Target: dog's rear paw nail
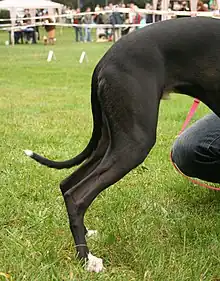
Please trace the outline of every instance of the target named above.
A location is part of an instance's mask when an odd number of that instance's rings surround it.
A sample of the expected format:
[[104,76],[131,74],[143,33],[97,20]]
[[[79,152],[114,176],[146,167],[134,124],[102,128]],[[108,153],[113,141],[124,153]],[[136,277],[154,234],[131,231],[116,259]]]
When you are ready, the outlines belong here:
[[90,272],[94,272],[98,273],[104,270],[103,261],[101,258],[98,258],[94,256],[90,253],[88,255],[88,260],[86,266],[86,270]]
[[30,157],[33,156],[33,151],[29,150],[24,150],[24,152],[26,155]]
[[98,234],[98,231],[96,230],[88,230],[86,235],[88,238],[92,237],[96,238]]

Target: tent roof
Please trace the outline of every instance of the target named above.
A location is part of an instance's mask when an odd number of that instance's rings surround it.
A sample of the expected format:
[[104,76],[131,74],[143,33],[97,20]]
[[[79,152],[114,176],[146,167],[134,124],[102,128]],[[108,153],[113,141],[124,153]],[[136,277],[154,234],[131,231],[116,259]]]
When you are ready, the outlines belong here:
[[61,4],[47,0],[2,0],[4,1],[0,1],[0,9],[11,9],[22,8],[26,9],[49,8],[61,8],[62,6]]

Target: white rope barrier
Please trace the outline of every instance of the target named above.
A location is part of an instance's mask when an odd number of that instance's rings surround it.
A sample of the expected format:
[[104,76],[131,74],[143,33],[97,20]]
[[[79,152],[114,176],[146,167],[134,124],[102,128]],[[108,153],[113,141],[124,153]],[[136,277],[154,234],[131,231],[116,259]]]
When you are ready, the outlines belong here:
[[[47,26],[54,26],[67,27],[71,27],[92,28],[98,29],[103,28],[111,28],[111,29],[115,28],[134,27],[142,27],[150,24],[119,24],[115,25],[109,24],[78,24],[52,23],[48,23]],[[4,27],[2,29],[0,24],[0,29],[3,30],[7,31],[16,30],[21,30],[21,31],[31,27],[40,26],[45,26],[45,23],[35,23],[37,24],[29,25],[14,26]]]
[[[204,16],[208,17],[219,16],[220,13],[219,10],[203,12],[204,11],[183,11],[163,10],[157,10],[137,9],[131,12],[131,9],[127,8],[117,8],[119,9],[93,12],[88,12],[68,14],[55,15],[43,16],[29,17],[25,18],[25,20],[43,20],[49,18],[47,17],[58,18],[56,19],[63,18],[73,19],[76,17],[88,15],[109,14],[107,13],[113,14],[111,13],[116,12],[128,14],[132,13],[132,14],[136,13],[143,14],[161,15],[176,16],[193,16],[191,15],[200,16]],[[24,20],[24,18],[22,17],[16,17],[18,18],[14,18],[0,19],[0,22],[5,21],[19,21]]]
[[[178,16],[200,16],[216,18],[220,19],[220,15],[219,10],[215,11],[204,12],[196,11],[174,11],[169,9],[167,10],[154,10],[138,9],[132,10],[129,8],[116,8],[118,9],[102,11],[86,13],[69,14],[53,15],[38,16],[26,18],[22,17],[7,19],[0,19],[0,22],[5,21],[11,21],[12,24],[0,24],[0,30],[11,32],[11,40],[13,40],[13,35],[15,31],[22,32],[26,30],[26,29],[40,26],[44,27],[49,25],[59,27],[74,27],[89,28],[102,29],[106,28],[113,29],[132,28],[139,27],[143,27],[150,24],[134,24],[130,23],[124,24],[115,24],[117,25],[109,24],[83,24],[65,23],[63,22],[65,19],[72,20],[76,17],[87,15],[94,15],[117,12],[122,13],[128,14],[132,13],[134,15],[138,13],[142,15],[150,15],[157,16],[155,15],[167,16],[167,19]],[[49,18],[54,19],[59,19],[60,22],[49,23],[45,23],[44,20]],[[35,21],[28,25],[22,25],[22,21],[26,20],[33,20]],[[14,23],[17,22],[17,25]]]
[[[151,24],[153,23],[139,24],[114,24],[116,25],[108,24],[76,24],[56,23],[49,23],[45,24],[44,22],[40,23],[34,23],[30,25],[17,25],[13,26],[10,24],[0,24],[0,30],[6,31],[21,30],[21,31],[29,28],[38,26],[41,27],[47,26],[66,27],[74,27],[89,28],[93,29],[106,28],[111,28],[111,29],[115,28],[119,28],[138,27],[143,27]],[[213,18],[220,19],[220,17],[213,16]]]

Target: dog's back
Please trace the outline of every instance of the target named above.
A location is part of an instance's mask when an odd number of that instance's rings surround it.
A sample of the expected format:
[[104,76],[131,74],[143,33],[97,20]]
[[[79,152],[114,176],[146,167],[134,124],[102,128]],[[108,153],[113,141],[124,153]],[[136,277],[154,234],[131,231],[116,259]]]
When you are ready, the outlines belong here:
[[[201,52],[204,53],[210,52],[210,48],[216,53],[216,48],[220,48],[220,37],[220,21],[217,19],[202,17],[197,17],[193,18],[185,18],[169,20],[152,24],[129,34],[123,37],[111,47],[101,61],[114,56],[115,61],[118,53],[122,57],[126,58],[129,54],[129,58],[138,56],[140,53],[143,60],[143,52],[145,52],[147,57],[151,45],[154,48],[159,48],[162,53],[167,56],[168,60],[177,54],[174,52],[184,52],[185,55],[188,51],[190,59],[193,56]],[[122,48],[124,52],[120,52]],[[210,47],[214,46],[214,48]]]
[[114,68],[120,71],[125,71],[133,77],[137,77],[141,75],[141,80],[145,77],[156,77],[157,81],[161,88],[161,97],[163,92],[168,92],[174,90],[188,95],[195,96],[197,91],[201,91],[200,98],[214,110],[217,110],[209,103],[208,92],[215,92],[216,102],[220,102],[220,20],[202,17],[186,18],[169,20],[153,24],[137,31],[127,35],[113,45],[99,63],[98,69],[102,69],[101,75],[105,74],[106,68]]

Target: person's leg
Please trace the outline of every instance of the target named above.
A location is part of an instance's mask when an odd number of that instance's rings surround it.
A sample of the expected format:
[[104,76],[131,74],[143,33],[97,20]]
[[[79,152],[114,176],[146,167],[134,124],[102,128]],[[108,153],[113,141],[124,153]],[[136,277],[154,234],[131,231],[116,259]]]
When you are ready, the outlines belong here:
[[115,28],[115,42],[117,42],[119,38],[118,37],[118,28]]
[[40,41],[40,35],[39,26],[34,27],[36,28],[36,31],[37,35],[36,33],[37,37],[36,35],[38,41]]
[[35,27],[32,32],[32,44],[36,44],[37,43],[36,38],[36,32]]
[[220,183],[220,175],[219,171],[220,169],[220,118],[213,113],[208,115],[194,123],[191,127],[185,130],[177,139],[174,143],[172,150],[172,157],[173,161],[182,172],[188,176],[193,177],[212,182],[216,183]]
[[14,42],[15,44],[19,44],[19,32],[16,32],[15,30],[14,35]]
[[96,41],[100,40],[99,39],[99,28],[97,28],[96,31]]
[[87,41],[90,42],[91,42],[91,29],[89,27],[87,30]]
[[28,41],[27,35],[28,36],[27,32],[28,31],[24,30],[24,38],[26,45]]
[[83,36],[82,27],[79,27],[80,41],[81,42],[83,42]]
[[21,44],[24,44],[24,32],[22,31],[20,31]]
[[33,33],[31,29],[28,29],[27,34],[27,40],[29,44],[32,40],[32,33]]
[[88,40],[88,27],[85,27],[84,32],[84,42],[87,42]]
[[109,38],[108,29],[107,27],[105,30],[105,34],[107,39]]
[[75,27],[75,39],[77,43],[79,41],[78,36],[78,27]]
[[121,37],[121,28],[118,28],[118,39],[122,38]]

